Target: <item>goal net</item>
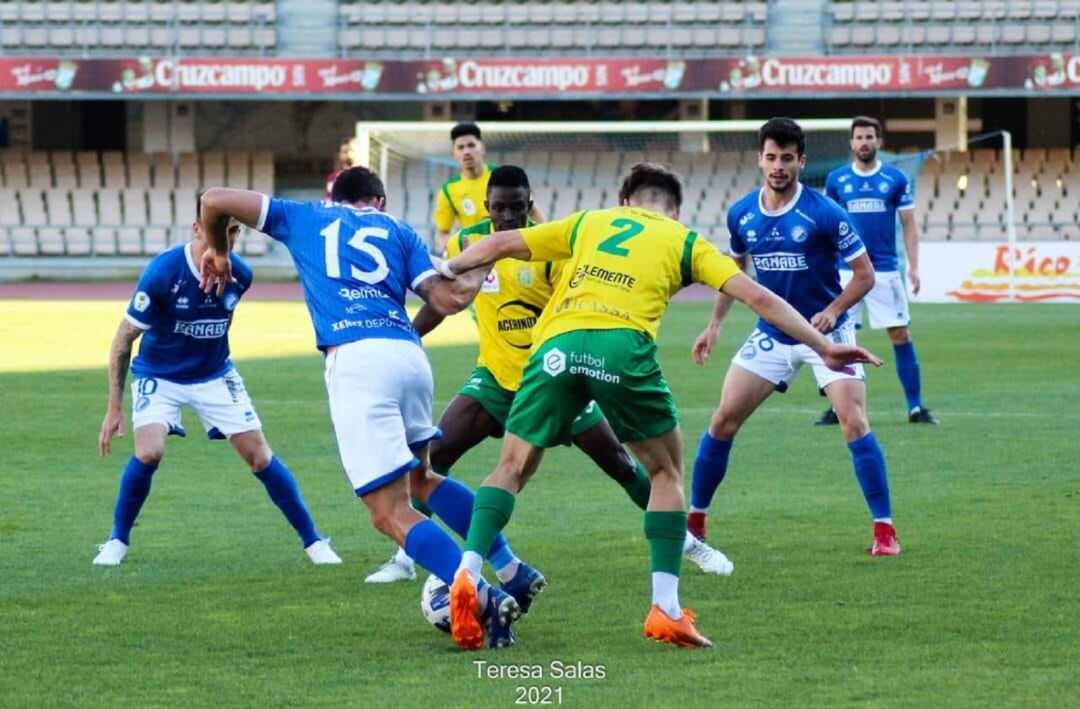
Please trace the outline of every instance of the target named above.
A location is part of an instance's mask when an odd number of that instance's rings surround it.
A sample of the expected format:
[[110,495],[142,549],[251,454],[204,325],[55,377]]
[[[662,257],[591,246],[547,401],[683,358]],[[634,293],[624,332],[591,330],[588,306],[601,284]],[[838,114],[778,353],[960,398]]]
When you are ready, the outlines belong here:
[[[578,210],[614,206],[620,181],[633,164],[645,160],[666,164],[682,176],[685,190],[682,221],[726,248],[725,220],[728,207],[759,184],[757,132],[762,120],[735,121],[580,122],[480,122],[489,165],[514,164],[527,170],[538,206],[547,218],[559,218]],[[386,182],[391,211],[404,217],[420,233],[430,239],[433,234],[432,215],[437,194],[443,182],[460,171],[451,156],[450,123],[383,123],[357,122],[357,161],[376,169]],[[849,118],[799,120],[807,135],[808,164],[803,181],[820,188],[828,171],[848,159]]]

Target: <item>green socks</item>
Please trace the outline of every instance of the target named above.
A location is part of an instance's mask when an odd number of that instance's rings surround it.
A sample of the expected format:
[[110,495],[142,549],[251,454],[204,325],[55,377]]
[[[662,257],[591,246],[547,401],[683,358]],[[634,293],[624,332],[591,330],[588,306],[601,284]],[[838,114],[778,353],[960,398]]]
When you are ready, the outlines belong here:
[[[476,491],[471,521],[464,551],[473,551],[483,557],[488,553],[495,538],[508,523],[512,515],[516,498],[510,493],[500,488],[489,486],[481,486]],[[683,522],[685,530],[685,514],[683,514]],[[681,545],[679,549],[681,556]]]
[[687,513],[680,511],[645,511],[644,516],[644,532],[649,545],[651,570],[653,573],[662,572],[676,576],[680,574],[682,555],[687,526]]

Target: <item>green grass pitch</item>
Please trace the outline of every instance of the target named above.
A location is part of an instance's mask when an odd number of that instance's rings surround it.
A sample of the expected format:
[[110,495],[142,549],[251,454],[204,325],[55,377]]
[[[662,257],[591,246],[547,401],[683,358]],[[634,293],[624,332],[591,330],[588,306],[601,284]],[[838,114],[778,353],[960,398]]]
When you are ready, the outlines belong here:
[[[648,564],[640,514],[621,491],[573,449],[552,451],[520,499],[508,532],[515,550],[546,573],[552,585],[518,627],[518,646],[505,651],[463,654],[422,619],[418,606],[419,583],[365,588],[361,578],[390,554],[392,545],[373,530],[338,467],[318,357],[238,362],[275,450],[296,474],[316,521],[347,562],[338,568],[313,567],[260,486],[226,445],[205,440],[192,413],[186,413],[188,440],[171,439],[125,563],[115,570],[91,568],[94,546],[108,533],[118,473],[131,449],[130,433],[104,461],[94,448],[107,392],[104,370],[0,376],[5,421],[0,430],[0,706],[512,706],[527,685],[559,687],[565,706],[812,706],[935,707],[1066,706],[1080,694],[1080,461],[1080,316],[1074,306],[916,306],[914,332],[922,364],[925,398],[943,423],[937,428],[909,426],[885,334],[863,331],[862,340],[888,361],[869,376],[870,419],[886,453],[903,556],[891,560],[866,557],[871,527],[840,432],[810,426],[824,406],[805,371],[788,394],[774,396],[738,436],[728,477],[713,506],[710,536],[737,564],[731,578],[707,577],[685,564],[681,597],[717,646],[710,651],[684,651],[648,643],[640,633],[649,602]],[[707,368],[693,366],[687,348],[707,317],[708,304],[678,304],[669,313],[661,337],[662,361],[682,412],[688,467],[718,394],[727,361],[751,326],[745,309],[734,313]],[[432,349],[440,411],[474,365],[472,347]],[[491,441],[466,457],[453,474],[474,487],[491,470],[499,445]],[[478,679],[477,660],[504,665],[541,665],[547,676],[533,680]],[[552,679],[552,661],[604,666],[604,679]]]

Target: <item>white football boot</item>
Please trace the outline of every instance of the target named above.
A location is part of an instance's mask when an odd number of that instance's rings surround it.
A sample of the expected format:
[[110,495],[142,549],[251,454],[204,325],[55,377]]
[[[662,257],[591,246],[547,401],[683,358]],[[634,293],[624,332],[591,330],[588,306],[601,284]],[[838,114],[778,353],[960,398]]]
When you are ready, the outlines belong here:
[[366,577],[363,582],[373,584],[381,584],[411,581],[417,579],[413,560],[399,547],[393,556],[377,570]]
[[331,564],[341,564],[342,560],[329,545],[329,539],[322,539],[314,542],[304,549],[313,563],[318,565]]
[[733,563],[720,550],[713,548],[703,541],[699,540],[691,533],[687,532],[683,555],[693,562],[705,573],[727,576],[731,575],[734,569]]
[[110,539],[105,543],[98,546],[99,552],[93,560],[93,565],[104,566],[119,566],[126,554],[129,547],[125,543],[118,539]]

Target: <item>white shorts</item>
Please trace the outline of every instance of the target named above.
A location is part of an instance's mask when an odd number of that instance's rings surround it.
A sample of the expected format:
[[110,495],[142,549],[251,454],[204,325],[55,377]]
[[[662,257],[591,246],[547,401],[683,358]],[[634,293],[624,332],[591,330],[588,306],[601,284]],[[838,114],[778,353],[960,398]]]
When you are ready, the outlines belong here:
[[[755,329],[732,359],[732,363],[759,376],[775,385],[778,391],[784,392],[803,364],[811,365],[819,389],[824,390],[827,385],[840,380],[866,380],[862,364],[852,365],[848,373],[831,370],[823,362],[819,355],[806,345],[800,344],[792,345],[781,343],[759,329]],[[827,336],[835,342],[843,344],[855,344],[854,328],[848,322]]]
[[210,439],[224,439],[240,433],[262,429],[261,422],[246,391],[242,377],[235,369],[216,379],[194,384],[184,384],[153,377],[135,379],[132,383],[133,411],[133,429],[156,423],[165,426],[169,434],[186,436],[182,423],[181,408],[186,405],[195,409]]
[[442,435],[432,422],[433,375],[423,348],[409,341],[386,339],[368,339],[349,343],[332,349],[326,356],[324,374],[340,457],[347,476],[357,495],[362,496],[387,484],[420,465],[413,452]]
[[[849,310],[849,318],[856,327],[861,326],[863,305],[869,313],[870,328],[877,329],[906,326],[910,323],[909,309],[904,281],[899,272],[895,271],[875,273],[875,284],[863,299]],[[840,269],[841,287],[846,287],[853,277],[852,270]]]

